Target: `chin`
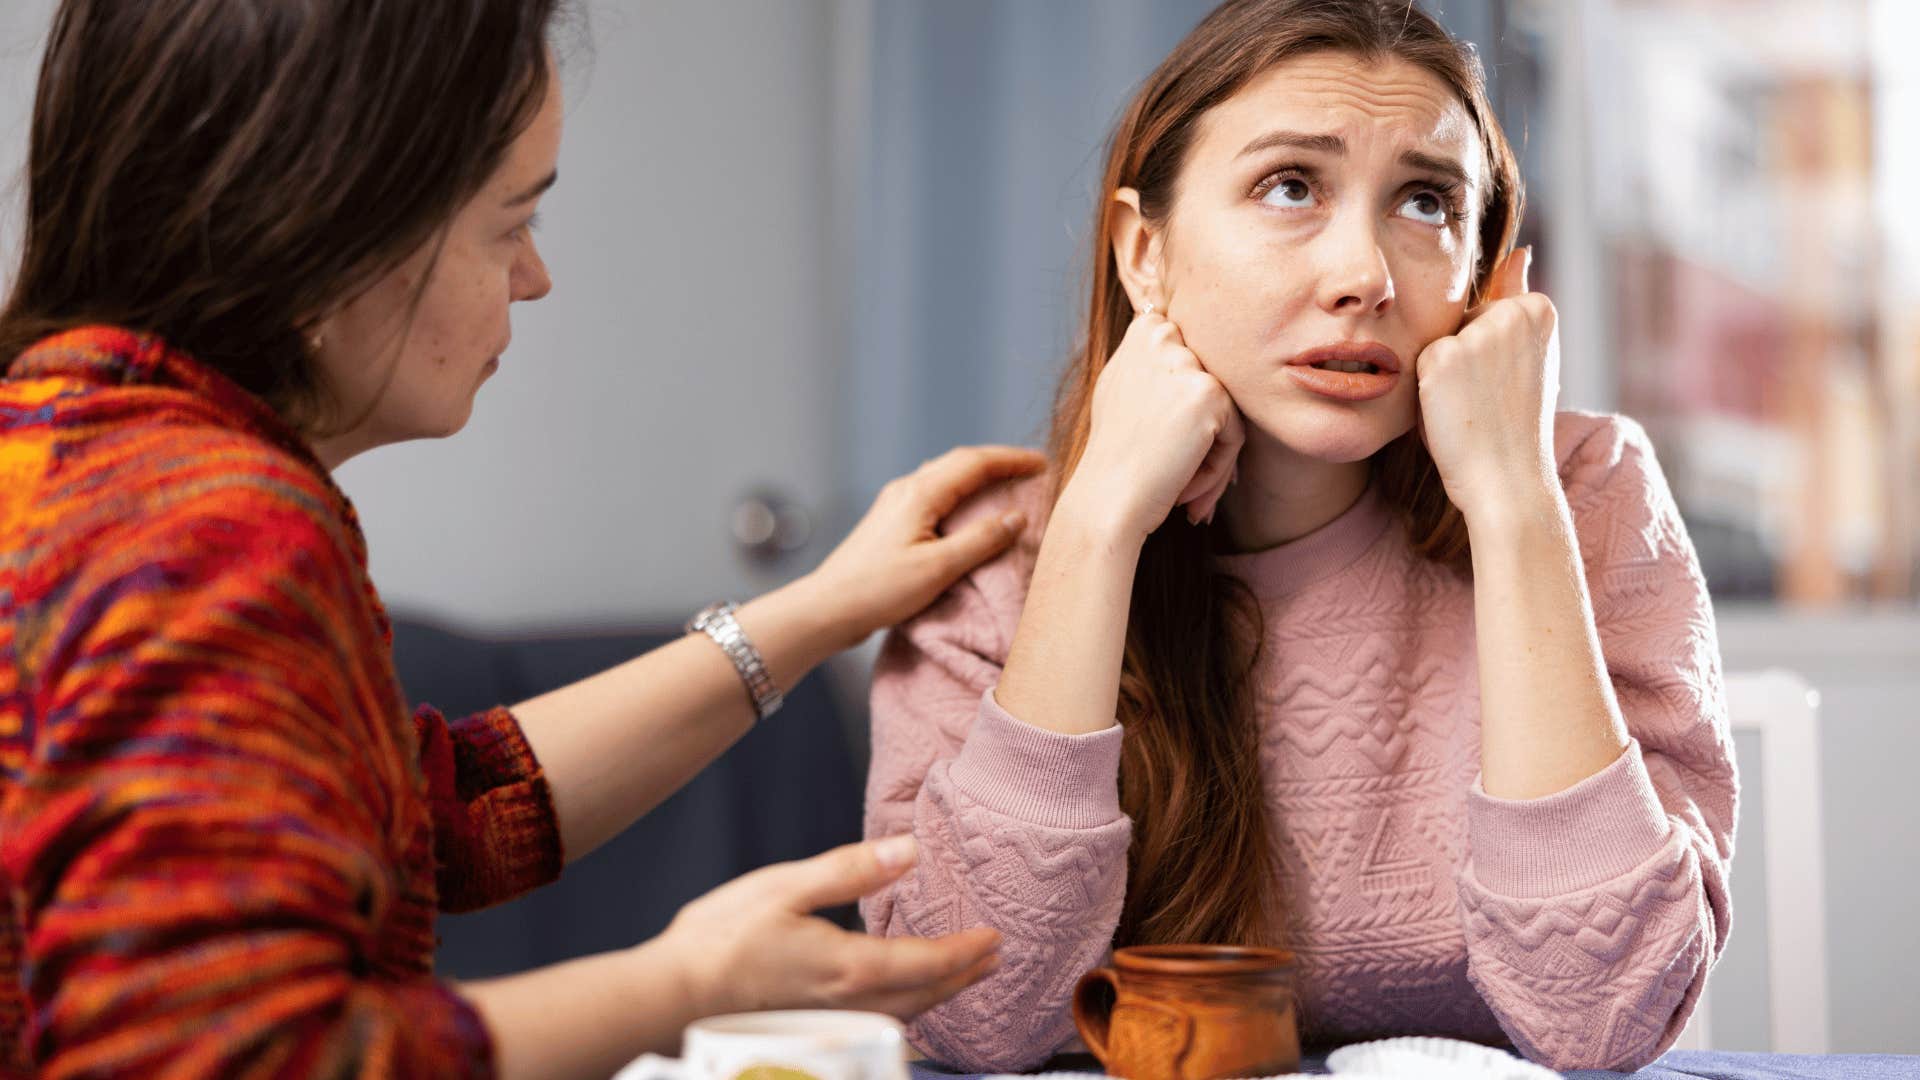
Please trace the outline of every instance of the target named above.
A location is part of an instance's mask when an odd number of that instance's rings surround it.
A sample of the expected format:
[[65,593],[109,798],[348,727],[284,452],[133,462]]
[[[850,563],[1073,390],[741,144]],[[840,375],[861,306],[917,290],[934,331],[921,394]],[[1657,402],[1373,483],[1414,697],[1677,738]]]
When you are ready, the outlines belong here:
[[456,435],[466,427],[471,417],[471,402],[464,408],[456,408],[420,424],[415,430],[411,437],[418,439],[444,439]]
[[1382,415],[1370,415],[1365,411],[1336,406],[1332,408],[1314,407],[1289,414],[1272,425],[1252,421],[1270,438],[1300,456],[1331,464],[1346,464],[1370,459],[1413,427],[1412,422]]
[[442,439],[451,437],[461,432],[468,424],[471,415],[470,410],[452,419],[435,432],[433,437]]

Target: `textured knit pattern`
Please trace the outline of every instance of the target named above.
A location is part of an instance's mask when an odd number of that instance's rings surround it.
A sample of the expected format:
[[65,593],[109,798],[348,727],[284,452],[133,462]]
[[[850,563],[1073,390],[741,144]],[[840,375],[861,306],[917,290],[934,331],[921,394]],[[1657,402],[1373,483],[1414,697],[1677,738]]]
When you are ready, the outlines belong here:
[[[1547,1066],[1632,1068],[1655,1058],[1681,1030],[1729,930],[1727,884],[1737,790],[1711,606],[1697,561],[1644,432],[1626,419],[1562,414],[1556,444],[1608,668],[1634,742],[1614,764],[1565,792],[1525,803],[1491,798],[1479,789],[1479,695],[1471,581],[1413,555],[1399,521],[1372,492],[1324,530],[1276,549],[1224,560],[1258,595],[1266,622],[1256,693],[1264,778],[1290,946],[1298,953],[1303,1034],[1319,1043],[1418,1033],[1509,1043]],[[1068,1004],[1077,978],[1108,954],[1125,893],[1131,823],[1119,810],[1117,784],[1122,728],[1069,737],[1024,724],[999,708],[992,694],[1020,616],[1041,533],[1036,525],[1012,552],[978,570],[887,642],[876,675],[867,833],[915,832],[924,854],[914,873],[863,906],[874,933],[927,936],[987,924],[1006,935],[999,972],[916,1021],[914,1039],[935,1058],[973,1070],[1031,1068],[1075,1037]],[[1003,488],[964,509],[954,523],[1018,506],[1044,522],[1045,478]]]
[[50,339],[18,360],[0,387],[0,886],[0,1077],[439,1077],[491,1075],[492,1046],[476,1012],[432,975],[436,912],[492,904],[558,876],[562,853],[548,787],[512,715],[500,709],[452,724],[427,707],[409,716],[391,662],[389,625],[366,575],[364,541],[350,506],[307,447],[258,398],[151,338],[98,327]]

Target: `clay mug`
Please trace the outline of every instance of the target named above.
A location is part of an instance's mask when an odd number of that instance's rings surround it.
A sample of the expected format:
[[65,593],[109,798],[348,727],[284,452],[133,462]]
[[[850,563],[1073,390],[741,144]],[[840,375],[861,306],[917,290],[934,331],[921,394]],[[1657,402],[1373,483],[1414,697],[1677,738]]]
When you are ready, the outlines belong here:
[[1072,1011],[1082,1038],[1109,1074],[1135,1080],[1220,1080],[1224,1078],[1268,1076],[1298,1070],[1300,1057],[1293,979],[1295,968],[1293,953],[1278,949],[1228,946],[1172,945],[1122,948],[1114,953],[1113,966],[1095,969],[1082,978],[1076,988]]

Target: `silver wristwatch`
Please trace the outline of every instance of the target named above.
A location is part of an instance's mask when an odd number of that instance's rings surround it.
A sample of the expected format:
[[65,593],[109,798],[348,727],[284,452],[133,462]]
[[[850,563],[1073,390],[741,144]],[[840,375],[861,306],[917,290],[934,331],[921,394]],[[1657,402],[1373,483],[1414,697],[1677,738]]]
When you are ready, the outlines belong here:
[[784,695],[772,678],[759,652],[745,634],[735,617],[736,605],[723,600],[700,611],[684,627],[688,633],[703,632],[716,643],[732,662],[746,687],[758,717],[763,721],[780,708],[784,701]]

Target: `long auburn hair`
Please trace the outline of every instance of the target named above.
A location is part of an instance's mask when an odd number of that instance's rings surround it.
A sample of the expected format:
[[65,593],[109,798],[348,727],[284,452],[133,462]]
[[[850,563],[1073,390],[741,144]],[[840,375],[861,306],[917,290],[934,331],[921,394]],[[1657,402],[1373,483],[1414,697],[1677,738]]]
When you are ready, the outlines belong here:
[[[1264,631],[1258,607],[1244,584],[1215,567],[1209,530],[1176,513],[1146,540],[1133,589],[1120,688],[1120,718],[1125,728],[1120,780],[1122,806],[1134,822],[1127,895],[1114,944],[1279,942],[1283,922],[1260,767],[1251,678]],[[1228,0],[1195,27],[1140,87],[1111,136],[1092,236],[1091,293],[1080,344],[1057,394],[1049,444],[1058,486],[1069,479],[1087,443],[1094,385],[1135,315],[1120,278],[1111,240],[1116,190],[1134,188],[1147,221],[1164,226],[1172,208],[1183,163],[1200,117],[1277,62],[1322,50],[1407,61],[1432,73],[1457,94],[1474,120],[1487,153],[1491,180],[1484,204],[1473,298],[1478,302],[1516,237],[1525,200],[1518,164],[1493,112],[1477,56],[1410,0]],[[1383,448],[1373,461],[1374,483],[1404,523],[1417,554],[1463,570],[1469,558],[1465,521],[1447,497],[1434,464],[1416,433]]]
[[24,244],[17,276],[0,316],[0,374],[41,338],[93,322],[154,333],[266,400],[294,425],[313,431],[338,422],[301,325],[332,310],[428,244],[437,244],[457,210],[480,189],[536,113],[550,81],[549,37],[566,0],[137,0],[63,0],[54,17],[38,85],[31,131]]

